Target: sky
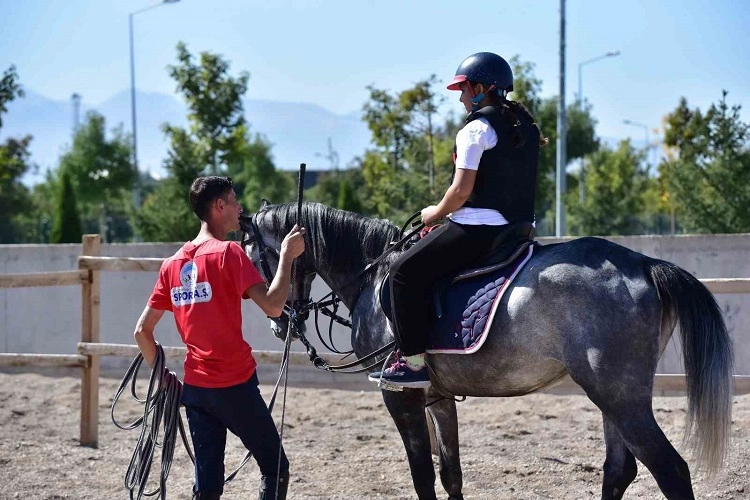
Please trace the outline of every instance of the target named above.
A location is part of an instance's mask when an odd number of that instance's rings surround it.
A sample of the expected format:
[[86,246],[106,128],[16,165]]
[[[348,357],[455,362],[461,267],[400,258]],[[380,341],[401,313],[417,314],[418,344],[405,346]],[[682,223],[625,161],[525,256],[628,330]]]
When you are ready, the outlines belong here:
[[[542,96],[559,94],[560,0],[524,0],[469,3],[449,0],[185,0],[162,5],[158,0],[0,0],[0,72],[15,64],[22,86],[45,96],[67,101],[74,92],[82,96],[84,105],[93,107],[130,86],[128,19],[133,12],[136,88],[175,95],[175,86],[165,68],[176,61],[176,43],[183,40],[191,52],[212,51],[231,61],[231,73],[250,72],[248,98],[317,104],[339,115],[359,111],[368,97],[367,85],[398,92],[433,74],[447,84],[464,57],[483,50],[531,62],[543,83]],[[583,96],[592,104],[599,137],[644,139],[644,126],[657,141],[663,116],[675,108],[683,95],[691,106],[703,109],[720,99],[722,90],[729,90],[728,102],[744,105],[743,118],[750,106],[750,67],[744,54],[749,40],[750,2],[737,0],[568,0],[566,11],[566,99],[571,102],[577,94],[581,67]],[[447,99],[441,111],[462,111],[458,95],[439,87]],[[580,66],[583,62],[616,50],[621,54]],[[627,119],[643,126],[625,125]]]

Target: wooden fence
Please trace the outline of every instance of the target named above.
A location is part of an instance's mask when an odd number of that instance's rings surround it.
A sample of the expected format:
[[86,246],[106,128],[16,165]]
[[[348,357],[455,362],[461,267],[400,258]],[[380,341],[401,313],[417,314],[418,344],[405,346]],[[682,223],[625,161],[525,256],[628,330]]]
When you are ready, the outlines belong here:
[[[99,235],[84,235],[82,253],[78,260],[79,270],[75,271],[6,274],[0,276],[0,288],[36,287],[41,286],[81,286],[81,301],[82,313],[81,340],[78,344],[78,354],[52,354],[0,353],[0,366],[69,367],[80,367],[82,371],[81,399],[80,444],[94,447],[98,446],[99,362],[100,356],[135,357],[139,352],[138,347],[133,345],[100,343],[100,271],[143,271],[158,272],[163,258],[130,258],[101,256],[101,240]],[[750,278],[731,278],[727,279],[700,279],[713,294],[739,294],[750,293]],[[657,374],[654,385],[654,391],[686,391],[685,375]],[[258,363],[280,363],[281,351],[252,351]],[[750,394],[750,376],[736,375],[734,379],[735,394]],[[309,365],[307,354],[293,351],[288,362],[292,365]],[[169,358],[185,358],[186,347],[164,347],[165,353]],[[341,361],[342,355],[326,354],[327,359],[333,364]],[[579,387],[568,378],[561,385],[572,389]]]

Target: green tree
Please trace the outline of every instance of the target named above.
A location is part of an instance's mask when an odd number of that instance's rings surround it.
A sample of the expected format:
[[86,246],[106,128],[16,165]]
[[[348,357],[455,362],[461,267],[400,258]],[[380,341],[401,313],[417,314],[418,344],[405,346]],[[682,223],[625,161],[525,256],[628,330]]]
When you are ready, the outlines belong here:
[[0,243],[15,243],[24,241],[19,219],[28,208],[30,200],[28,190],[21,182],[21,178],[29,169],[30,154],[28,148],[31,139],[30,135],[19,140],[11,138],[7,139],[4,144],[0,144]]
[[295,186],[295,181],[291,173],[277,171],[274,165],[271,154],[271,144],[260,134],[251,135],[245,125],[235,129],[239,137],[234,154],[228,158],[227,169],[227,175],[232,177],[237,195],[245,210],[255,211],[260,207],[262,199],[266,199],[274,203],[289,201],[296,197]]
[[[168,72],[177,83],[177,90],[183,94],[189,109],[188,119],[191,138],[196,144],[197,152],[201,152],[210,175],[217,175],[222,171],[227,155],[231,155],[241,137],[235,134],[236,130],[245,124],[242,96],[246,93],[249,76],[248,72],[241,72],[238,77],[229,77],[229,63],[219,55],[203,51],[197,64],[183,42],[177,44],[178,64],[168,66]],[[173,127],[166,126],[165,130],[169,136]]]
[[3,126],[2,117],[7,111],[7,105],[15,99],[19,97],[24,97],[25,94],[18,80],[18,75],[15,66],[11,65],[7,70],[3,72],[2,78],[0,78],[0,129]]
[[584,202],[579,201],[577,190],[569,192],[567,201],[570,208],[570,225],[572,233],[582,235],[618,235],[635,234],[639,232],[641,223],[639,219],[644,213],[645,203],[644,194],[648,181],[644,153],[634,149],[629,141],[622,141],[616,150],[604,148],[590,155],[586,175],[584,179]]
[[341,183],[336,207],[343,210],[360,213],[362,210],[362,204],[356,194],[353,186],[347,179],[343,179]]
[[[26,136],[20,139],[12,138],[6,139],[0,146],[0,243],[13,243],[25,241],[24,235],[26,231],[19,226],[25,225],[19,220],[28,208],[29,200],[28,190],[21,182],[21,178],[31,169],[29,147],[32,137]],[[11,66],[0,78],[0,127],[1,129],[3,116],[7,111],[7,105],[16,98],[25,96],[23,90],[19,83],[15,67]]]
[[91,206],[96,206],[111,199],[132,188],[134,177],[134,168],[131,161],[132,156],[131,139],[123,130],[121,125],[111,131],[112,137],[108,140],[106,130],[106,119],[101,115],[92,111],[87,114],[82,125],[76,130],[70,150],[61,157],[60,168],[68,173],[82,209],[87,209]]
[[750,212],[746,209],[750,202],[750,149],[748,145],[748,132],[750,125],[742,121],[740,115],[741,105],[729,106],[725,100],[728,92],[724,91],[718,104],[712,104],[704,115],[699,109],[690,109],[686,99],[682,98],[677,108],[666,117],[665,143],[674,149],[676,156],[660,164],[660,173],[666,180],[670,199],[676,207],[678,216],[688,230],[696,232],[719,233],[750,232]]
[[106,121],[103,116],[95,112],[88,112],[81,126],[76,130],[71,147],[60,159],[60,171],[68,174],[76,195],[83,224],[86,231],[103,233],[105,241],[128,241],[132,232],[127,222],[127,211],[132,199],[132,188],[135,177],[135,170],[132,163],[131,138],[123,131],[122,124],[111,131],[111,138],[107,138]]
[[72,183],[71,176],[68,172],[62,171],[59,185],[60,187],[56,200],[56,206],[50,239],[50,243],[81,243],[82,234],[81,223],[77,206],[76,198],[76,194]]
[[438,83],[436,75],[432,74],[428,79],[416,83],[414,87],[401,93],[399,97],[401,105],[410,115],[410,126],[412,139],[408,146],[411,151],[410,165],[412,172],[427,179],[431,197],[436,195],[435,177],[436,173],[435,151],[438,132],[438,128],[435,122],[437,116],[438,108],[445,99],[435,93],[434,88]]
[[188,194],[190,185],[195,178],[202,175],[230,175],[238,184],[238,194],[246,206],[253,206],[270,185],[270,196],[283,192],[284,181],[283,174],[275,171],[270,155],[270,145],[260,136],[251,136],[243,115],[242,95],[246,92],[249,76],[245,71],[236,77],[229,75],[229,63],[216,54],[202,52],[197,63],[183,42],[177,45],[178,63],[168,68],[188,106],[188,128],[182,128],[166,124],[162,127],[170,142],[170,148],[164,166],[169,174],[145,200],[142,208],[135,216],[137,227],[144,239],[152,241],[182,241],[193,236],[199,224],[189,205]]
[[369,213],[398,220],[403,219],[427,205],[435,203],[447,186],[446,180],[452,171],[451,153],[446,153],[446,128],[437,127],[437,110],[441,100],[434,91],[436,76],[432,76],[395,95],[370,86],[370,99],[363,107],[364,113],[363,117],[372,133],[372,141],[375,147],[367,151],[360,162],[366,189],[367,203],[362,208]]
[[[542,81],[535,74],[535,67],[533,63],[521,61],[520,57],[516,56],[509,61],[514,71],[514,91],[510,94],[510,98],[523,104],[535,118],[544,136],[549,139],[549,144],[541,148],[536,198],[536,208],[537,230],[540,236],[549,232],[546,228],[554,227],[553,221],[554,213],[556,174],[558,97],[541,98]],[[588,105],[581,106],[576,102],[566,107],[567,125],[567,163],[571,162],[595,151],[600,147],[595,134],[596,121],[592,114],[592,108]],[[577,190],[579,180],[567,174],[566,179],[568,193]]]
[[167,241],[171,242],[184,241],[193,237],[198,230],[199,222],[189,205],[189,188],[193,180],[204,173],[205,166],[197,146],[186,130],[175,127],[171,129],[171,144],[164,165],[169,174],[167,178],[158,183],[152,193],[145,198],[142,207],[133,215],[139,233],[144,241]]
[[362,168],[353,167],[341,170],[337,169],[321,172],[318,176],[316,184],[305,192],[306,199],[319,202],[332,207],[359,213],[367,213],[364,207],[367,194]]

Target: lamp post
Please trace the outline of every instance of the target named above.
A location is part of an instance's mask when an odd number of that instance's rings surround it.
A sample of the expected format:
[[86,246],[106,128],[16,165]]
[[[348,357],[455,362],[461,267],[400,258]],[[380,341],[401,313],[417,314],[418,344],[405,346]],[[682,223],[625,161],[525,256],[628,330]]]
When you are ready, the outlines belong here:
[[626,119],[622,121],[624,124],[633,126],[641,128],[645,131],[645,142],[644,149],[645,147],[646,157],[647,171],[651,172],[650,171],[650,162],[649,157],[650,153],[649,130],[648,126],[642,123]]
[[[584,103],[582,79],[582,71],[584,66],[607,58],[619,56],[621,51],[617,50],[618,51],[611,51],[604,54],[584,61],[578,64],[578,100],[579,110],[583,111],[584,107]],[[585,192],[583,180],[584,180],[584,172],[585,164],[584,155],[582,155],[580,159],[580,169],[579,192],[579,198],[582,204],[584,202]]]
[[132,158],[135,175],[133,183],[133,203],[137,209],[140,205],[140,189],[138,161],[137,144],[136,92],[135,87],[134,39],[133,32],[133,19],[135,15],[148,11],[166,4],[176,3],[180,0],[162,0],[161,2],[139,10],[129,13],[129,39],[130,61],[131,106],[132,135],[133,137],[133,158]]
[[582,78],[582,70],[585,65],[589,64],[611,57],[615,57],[620,55],[620,51],[619,50],[615,51],[611,51],[604,54],[584,61],[578,64],[578,93],[579,105],[580,109],[583,109],[583,101]]

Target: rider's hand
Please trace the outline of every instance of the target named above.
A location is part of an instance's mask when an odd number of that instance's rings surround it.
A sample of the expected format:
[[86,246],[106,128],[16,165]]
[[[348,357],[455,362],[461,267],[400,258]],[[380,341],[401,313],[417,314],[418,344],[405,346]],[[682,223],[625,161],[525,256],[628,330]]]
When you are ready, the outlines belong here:
[[429,225],[436,221],[442,217],[437,206],[433,205],[424,208],[421,212],[421,220],[425,225]]
[[295,224],[291,231],[285,236],[281,246],[281,253],[286,255],[292,259],[297,257],[303,253],[305,249],[305,243],[304,236],[306,231],[305,228],[300,228]]

